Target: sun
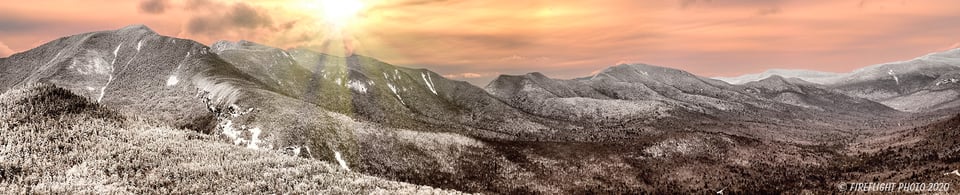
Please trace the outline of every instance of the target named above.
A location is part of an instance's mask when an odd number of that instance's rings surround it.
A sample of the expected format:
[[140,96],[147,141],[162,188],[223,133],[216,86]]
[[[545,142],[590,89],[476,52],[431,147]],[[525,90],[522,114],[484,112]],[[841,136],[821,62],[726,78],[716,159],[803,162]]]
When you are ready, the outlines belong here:
[[341,27],[345,25],[352,19],[357,16],[360,11],[364,8],[364,4],[358,0],[320,0],[320,6],[322,6],[324,17],[329,22],[333,24],[338,27]]

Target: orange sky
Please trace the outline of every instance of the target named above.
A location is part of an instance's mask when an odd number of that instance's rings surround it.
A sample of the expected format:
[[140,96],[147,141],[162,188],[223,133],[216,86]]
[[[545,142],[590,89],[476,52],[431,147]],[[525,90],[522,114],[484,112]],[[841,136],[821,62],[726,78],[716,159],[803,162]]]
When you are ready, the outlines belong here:
[[[483,86],[498,74],[521,74],[538,70],[554,78],[575,78],[620,63],[645,63],[682,69],[704,76],[731,76],[762,71],[772,68],[807,69],[837,72],[844,72],[868,65],[913,58],[928,53],[960,46],[960,0],[844,0],[822,1],[782,0],[585,0],[580,1],[450,0],[362,0],[363,11],[343,26],[334,27],[324,17],[324,9],[318,0],[142,0],[34,0],[0,2],[0,57],[28,49],[59,37],[90,31],[115,29],[131,24],[145,24],[162,34],[192,39],[208,44],[221,40],[249,40],[281,48],[304,47],[343,55],[343,36],[357,52],[397,65],[428,68],[452,78]],[[323,47],[326,40],[334,44]]]

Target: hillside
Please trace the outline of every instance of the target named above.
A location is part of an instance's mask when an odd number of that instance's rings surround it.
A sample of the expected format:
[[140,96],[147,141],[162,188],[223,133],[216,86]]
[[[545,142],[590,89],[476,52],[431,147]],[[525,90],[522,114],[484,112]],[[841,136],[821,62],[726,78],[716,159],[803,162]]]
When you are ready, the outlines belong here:
[[348,171],[329,163],[294,157],[273,152],[250,150],[217,141],[215,137],[195,132],[155,125],[113,111],[63,89],[47,85],[11,89],[0,97],[0,146],[0,186],[0,190],[9,193],[96,193],[100,194],[129,193],[137,194],[222,193],[254,194],[292,192],[331,194],[384,193],[397,193],[452,194],[457,192],[439,190],[428,187],[384,180]]
[[304,156],[334,161],[334,156],[339,152],[347,162],[355,162],[357,147],[352,130],[345,129],[337,115],[311,104],[293,99],[278,93],[277,86],[267,84],[234,65],[225,61],[208,47],[194,41],[163,36],[142,25],[132,25],[118,30],[93,32],[64,37],[30,50],[13,55],[0,62],[0,91],[41,83],[52,84],[93,100],[103,106],[176,128],[183,128],[211,134],[234,144],[252,148],[278,150],[309,148],[311,152],[304,152]]
[[[215,52],[228,62],[235,65],[245,73],[269,85],[277,85],[277,92],[298,100],[314,104],[324,109],[366,121],[374,122],[393,127],[427,131],[434,131],[439,127],[445,127],[453,132],[485,137],[511,138],[525,132],[521,128],[539,125],[530,120],[537,120],[501,103],[478,88],[465,82],[449,80],[429,70],[405,68],[391,65],[372,58],[356,55],[344,57],[334,56],[303,49],[282,50],[248,42],[241,41],[237,43],[219,42],[214,45]],[[499,113],[497,116],[485,113]]]

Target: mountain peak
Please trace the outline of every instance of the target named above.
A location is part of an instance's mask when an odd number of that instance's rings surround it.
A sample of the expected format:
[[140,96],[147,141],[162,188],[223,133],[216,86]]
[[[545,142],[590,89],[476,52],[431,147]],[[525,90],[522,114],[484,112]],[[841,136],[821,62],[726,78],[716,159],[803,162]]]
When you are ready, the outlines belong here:
[[788,69],[770,69],[760,73],[742,75],[734,77],[713,77],[716,79],[732,84],[743,84],[754,81],[759,81],[774,76],[779,76],[789,80],[799,79],[807,82],[818,83],[822,84],[833,80],[843,75],[842,73],[824,72],[810,70]]
[[778,75],[772,75],[768,77],[760,80],[759,81],[755,81],[753,82],[768,83],[773,83],[787,85],[792,84],[792,82],[791,82],[782,76]]
[[547,76],[539,72],[531,72],[524,75],[527,77],[535,78],[539,79],[543,79],[548,78]]
[[118,30],[118,31],[125,32],[145,32],[149,34],[158,34],[150,28],[143,24],[137,24],[133,25],[126,26]]
[[281,50],[276,48],[271,47],[261,44],[250,41],[245,40],[241,40],[234,42],[227,40],[220,40],[211,45],[212,50],[218,53],[227,50],[243,49],[248,50],[268,50],[272,49]]
[[672,68],[657,66],[646,64],[619,64],[621,65],[612,66],[607,68],[593,76],[591,79],[610,78],[633,80],[643,78],[651,78],[659,80],[672,79],[679,78],[696,77],[696,76],[685,71]]

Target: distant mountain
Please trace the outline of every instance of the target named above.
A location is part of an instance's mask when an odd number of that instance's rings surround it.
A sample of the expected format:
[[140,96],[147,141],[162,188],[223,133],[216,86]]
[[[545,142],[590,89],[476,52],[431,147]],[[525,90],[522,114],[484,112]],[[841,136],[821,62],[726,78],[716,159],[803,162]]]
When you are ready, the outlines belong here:
[[960,85],[955,84],[960,77],[960,57],[960,48],[944,52],[931,54],[911,60],[875,65],[859,69],[841,78],[835,82],[827,84],[829,87],[841,91],[846,94],[865,98],[879,102],[902,111],[915,112],[921,112],[932,111],[960,106]]
[[[872,101],[828,90],[824,86],[802,81],[788,81],[778,76],[742,85],[733,85],[717,80],[697,76],[681,70],[641,64],[625,64],[608,68],[591,77],[570,80],[552,79],[538,73],[512,76],[508,75],[500,76],[484,88],[491,94],[512,106],[534,115],[561,120],[593,124],[600,129],[615,129],[619,126],[643,127],[639,129],[680,129],[687,128],[676,124],[714,124],[737,125],[757,123],[773,123],[779,125],[810,125],[807,120],[813,118],[833,125],[820,127],[825,130],[836,128],[847,121],[875,120],[879,117],[896,115],[898,111]],[[753,136],[781,137],[784,132],[754,131],[750,128],[723,129],[727,132],[735,132]],[[789,140],[806,140],[807,135],[793,135]],[[762,117],[767,121],[756,121]],[[810,132],[815,135],[823,132]]]
[[743,84],[754,81],[758,81],[773,76],[780,76],[786,78],[797,78],[809,82],[822,84],[831,82],[844,75],[840,73],[824,72],[808,70],[778,69],[771,69],[761,73],[743,75],[735,77],[716,77],[713,79],[721,80],[733,84]]
[[772,70],[758,74],[751,74],[729,78],[717,78],[729,83],[742,84],[753,81],[757,81],[775,75],[787,78],[796,78],[806,81],[823,85],[827,89],[840,91],[846,95],[863,98],[878,102],[901,111],[914,112],[926,112],[959,107],[960,103],[956,100],[960,99],[960,87],[954,84],[960,81],[960,49],[954,49],[946,51],[933,53],[910,60],[880,64],[862,68],[849,73],[840,74],[801,70]]
[[834,113],[843,113],[849,115],[873,115],[881,113],[887,113],[896,112],[895,110],[882,104],[854,96],[848,96],[833,90],[827,89],[821,85],[811,83],[801,79],[795,78],[788,79],[777,75],[773,75],[764,79],[743,84],[747,91],[754,94],[783,103],[808,108]]

